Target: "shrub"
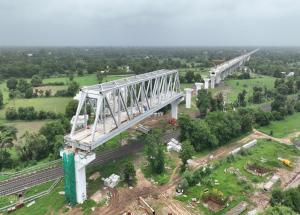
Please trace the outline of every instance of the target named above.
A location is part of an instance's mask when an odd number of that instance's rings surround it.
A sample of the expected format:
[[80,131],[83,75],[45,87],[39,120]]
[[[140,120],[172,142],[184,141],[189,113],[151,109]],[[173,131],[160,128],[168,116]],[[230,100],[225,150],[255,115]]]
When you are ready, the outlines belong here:
[[7,108],[5,115],[6,113],[6,119],[9,120],[14,120],[18,119],[18,114],[15,108],[14,107],[11,107]]

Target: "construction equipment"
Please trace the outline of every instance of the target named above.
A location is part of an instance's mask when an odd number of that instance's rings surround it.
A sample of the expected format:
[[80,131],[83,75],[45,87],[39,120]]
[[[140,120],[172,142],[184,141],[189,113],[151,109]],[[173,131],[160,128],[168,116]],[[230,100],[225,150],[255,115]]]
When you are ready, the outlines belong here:
[[292,167],[292,162],[290,160],[281,158],[280,156],[278,159],[280,161],[285,165],[289,167]]

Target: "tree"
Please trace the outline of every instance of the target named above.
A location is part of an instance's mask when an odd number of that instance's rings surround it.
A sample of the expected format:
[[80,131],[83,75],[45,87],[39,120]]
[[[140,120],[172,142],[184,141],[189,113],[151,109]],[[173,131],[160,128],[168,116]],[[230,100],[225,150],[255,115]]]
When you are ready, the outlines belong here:
[[294,80],[291,78],[290,77],[286,83],[286,85],[288,89],[288,94],[293,94],[295,91]]
[[70,81],[73,82],[74,78],[74,72],[72,71],[68,71],[67,75]]
[[66,107],[65,112],[65,116],[69,119],[71,119],[76,113],[77,108],[78,104],[78,101],[76,100],[71,100]]
[[31,81],[31,83],[33,87],[37,87],[41,85],[42,84],[42,80],[41,76],[37,75],[33,75]]
[[185,74],[185,78],[187,83],[192,83],[195,77],[195,76],[194,72],[189,70],[189,72],[188,70]]
[[202,120],[196,120],[192,121],[192,126],[189,132],[190,140],[191,143],[196,151],[198,152],[204,149],[209,148],[213,148],[217,146],[218,145],[218,141],[215,135],[213,135],[210,129],[210,128],[206,122]]
[[67,90],[67,96],[75,96],[79,89],[79,84],[76,82],[73,81],[69,83]]
[[47,139],[43,135],[36,133],[32,133],[26,132],[21,139],[21,143],[19,143],[16,147],[18,153],[21,160],[24,161],[28,161],[33,160],[38,161],[48,156],[50,152],[49,147],[47,143]]
[[273,206],[280,204],[281,204],[284,199],[283,200],[283,196],[284,198],[283,193],[281,189],[276,189],[272,190],[272,196],[270,200],[270,204]]
[[298,80],[296,80],[296,88],[299,92],[300,90],[300,79]]
[[300,101],[297,101],[294,107],[294,109],[298,112],[300,112]]
[[271,118],[269,113],[268,113],[261,111],[257,111],[257,113],[256,111],[254,115],[255,117],[255,121],[258,125],[263,126],[269,125],[270,123]]
[[101,84],[103,82],[105,75],[104,71],[97,71],[96,75],[98,83]]
[[238,94],[238,97],[236,102],[238,107],[241,106],[241,107],[245,107],[247,105],[246,98],[247,91],[245,90],[244,90]]
[[199,110],[201,116],[204,117],[205,117],[207,113],[209,108],[210,108],[211,98],[210,98],[207,90],[206,89],[202,89],[198,91],[197,100],[196,99],[196,104]]
[[196,73],[194,77],[194,81],[197,82],[202,82],[203,80],[200,73]]
[[179,154],[179,158],[180,156],[182,163],[182,165],[184,168],[187,163],[187,160],[191,158],[194,152],[194,148],[193,147],[189,141],[184,141],[181,146],[182,148]]
[[17,86],[17,90],[21,92],[21,93],[25,93],[28,88],[31,87],[29,83],[24,79],[20,79],[18,82]]
[[13,140],[14,142],[17,138],[16,136],[17,130],[16,128],[9,126],[0,125],[0,170],[4,169],[3,168],[10,168],[13,162],[11,158],[10,159],[10,154],[7,150],[7,149],[12,147],[13,145]]
[[180,128],[180,140],[183,141],[188,139],[190,135],[190,131],[192,126],[191,121],[192,123],[192,119],[188,116],[190,115],[182,114],[184,115],[180,115],[178,120],[178,124]]
[[163,150],[163,142],[161,137],[161,133],[160,131],[156,129],[157,130],[152,130],[144,139],[145,145],[146,145],[145,149],[145,153],[147,157],[147,159],[150,165],[149,165],[152,172],[157,174],[161,174],[164,171],[165,157]]
[[9,90],[16,90],[18,82],[17,79],[13,78],[9,78],[11,79],[8,79],[6,85]]
[[271,103],[271,107],[272,111],[274,111],[283,112],[286,106],[287,96],[277,93],[274,98],[273,102]]
[[220,111],[223,111],[224,107],[224,98],[222,92],[218,93],[215,100],[216,100],[216,109]]
[[0,93],[0,110],[2,108],[4,104],[3,99],[3,95],[1,90]]
[[25,98],[31,98],[33,95],[33,89],[34,88],[30,87],[26,89],[25,93],[24,97],[25,95]]
[[263,91],[262,87],[259,87],[255,86],[254,88],[253,86],[253,91],[252,100],[254,104],[258,104],[262,103],[263,95]]
[[55,122],[49,122],[44,125],[39,131],[39,133],[45,137],[48,143],[48,144],[52,146],[51,148],[53,147],[55,136],[59,135],[63,135],[65,134],[65,130],[61,122],[57,121],[53,121]]
[[135,179],[136,173],[134,166],[132,162],[127,162],[124,166],[123,168],[124,180],[128,185],[128,186],[132,186]]
[[296,213],[290,208],[285,206],[279,205],[273,207],[269,207],[265,210],[266,211],[261,214],[263,215],[297,215],[297,213]]
[[64,136],[62,135],[56,135],[54,139],[53,150],[54,159],[58,159],[60,156],[60,149],[63,147],[64,143]]

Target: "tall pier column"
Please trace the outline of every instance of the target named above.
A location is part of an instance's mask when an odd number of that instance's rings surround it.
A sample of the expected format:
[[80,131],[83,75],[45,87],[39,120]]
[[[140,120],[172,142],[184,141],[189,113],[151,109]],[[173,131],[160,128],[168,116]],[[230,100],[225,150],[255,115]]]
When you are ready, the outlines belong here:
[[65,184],[65,196],[67,200],[71,205],[80,204],[84,202],[87,198],[86,181],[86,172],[85,167],[95,159],[95,153],[91,153],[87,154],[87,153],[76,152],[72,149],[65,149],[60,152],[61,157],[63,157],[64,178]]
[[211,88],[213,89],[215,86],[216,76],[214,75],[215,76],[211,76]]
[[184,91],[185,89],[185,96],[186,104],[186,108],[191,108],[191,101],[192,93],[193,89],[189,88],[185,88]]
[[209,87],[209,83],[210,79],[208,78],[204,78],[204,89],[208,89]]
[[196,92],[198,95],[198,91],[202,89],[203,83],[195,83],[196,91]]

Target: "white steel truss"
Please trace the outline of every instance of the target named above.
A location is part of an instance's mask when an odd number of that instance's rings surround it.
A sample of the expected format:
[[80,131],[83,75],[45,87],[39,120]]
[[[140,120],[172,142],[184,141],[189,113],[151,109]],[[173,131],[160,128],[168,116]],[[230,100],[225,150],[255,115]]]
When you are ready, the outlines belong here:
[[184,95],[180,90],[179,74],[177,70],[160,70],[117,80],[82,88],[76,98],[79,102],[76,113],[72,120],[72,129],[70,134],[65,137],[65,144],[83,150],[89,151],[94,149],[108,140],[152,114],[167,105],[181,100]]

